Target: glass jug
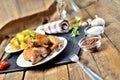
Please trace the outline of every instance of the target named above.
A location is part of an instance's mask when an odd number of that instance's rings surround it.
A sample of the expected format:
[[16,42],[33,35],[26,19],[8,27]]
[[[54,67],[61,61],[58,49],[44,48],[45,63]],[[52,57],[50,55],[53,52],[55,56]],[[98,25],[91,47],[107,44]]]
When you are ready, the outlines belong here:
[[82,17],[80,8],[75,4],[74,0],[57,0],[57,9],[61,18],[69,21],[69,23],[71,27],[75,26],[79,26],[81,23]]

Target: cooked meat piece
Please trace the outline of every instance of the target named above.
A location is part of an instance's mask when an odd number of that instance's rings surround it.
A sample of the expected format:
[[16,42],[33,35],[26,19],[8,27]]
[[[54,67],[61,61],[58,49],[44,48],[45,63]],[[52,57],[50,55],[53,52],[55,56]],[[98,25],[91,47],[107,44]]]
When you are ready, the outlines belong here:
[[61,44],[59,38],[56,36],[48,35],[48,37],[49,41],[53,44],[52,45],[50,48],[52,51],[58,49],[59,48]]
[[31,64],[35,64],[50,54],[50,50],[43,47],[38,47],[40,48],[28,48],[23,51],[23,53],[22,53],[25,60],[30,61],[33,63]]
[[[28,43],[29,45],[27,46],[32,47],[46,47],[44,48],[50,47],[50,48],[52,51],[57,49],[61,48],[62,45],[58,37],[57,36],[49,35],[41,34],[37,34],[34,40],[29,40]],[[51,44],[52,44],[52,45],[51,46]]]
[[46,44],[44,45],[49,44],[50,44],[50,42],[48,38],[48,35],[42,34],[37,34],[35,39],[39,40],[40,45],[41,44]]
[[29,40],[28,43],[28,48],[23,51],[23,55],[25,60],[33,62],[31,63],[34,64],[35,64],[47,56],[53,51],[57,49],[59,49],[63,46],[62,45],[58,37],[56,36],[41,34],[37,34],[34,40]]
[[40,54],[40,56],[44,57],[43,58],[50,54],[51,52],[49,48],[40,47],[39,46],[38,51]]
[[32,47],[48,47],[50,43],[49,38],[48,40],[47,35],[39,34],[37,34],[35,39],[33,40],[29,40],[28,43],[29,45],[27,46]]

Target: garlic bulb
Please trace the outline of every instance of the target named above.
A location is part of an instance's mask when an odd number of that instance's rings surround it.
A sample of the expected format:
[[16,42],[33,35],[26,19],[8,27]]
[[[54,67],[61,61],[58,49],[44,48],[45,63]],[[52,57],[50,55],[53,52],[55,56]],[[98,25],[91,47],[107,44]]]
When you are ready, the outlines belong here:
[[103,26],[104,28],[105,24],[105,20],[102,18],[95,18],[93,21],[92,19],[91,26]]

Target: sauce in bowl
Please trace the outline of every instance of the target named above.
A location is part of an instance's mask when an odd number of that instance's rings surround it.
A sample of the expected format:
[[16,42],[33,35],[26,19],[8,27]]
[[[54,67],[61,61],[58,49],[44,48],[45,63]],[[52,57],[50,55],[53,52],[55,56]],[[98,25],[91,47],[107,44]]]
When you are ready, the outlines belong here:
[[100,36],[94,36],[96,37],[92,36],[90,37],[86,37],[80,40],[79,43],[78,43],[81,48],[85,51],[89,50],[91,52],[97,52],[99,47],[100,47],[101,43],[101,39]]

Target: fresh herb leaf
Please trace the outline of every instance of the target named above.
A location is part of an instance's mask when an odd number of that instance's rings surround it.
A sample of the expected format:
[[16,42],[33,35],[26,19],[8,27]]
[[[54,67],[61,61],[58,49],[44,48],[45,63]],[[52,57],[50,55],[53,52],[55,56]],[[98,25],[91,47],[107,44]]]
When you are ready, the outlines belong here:
[[35,31],[34,33],[31,33],[30,35],[31,39],[35,39],[36,35]]
[[72,37],[76,37],[76,36],[80,35],[79,28],[79,26],[74,26],[72,30],[71,35]]

